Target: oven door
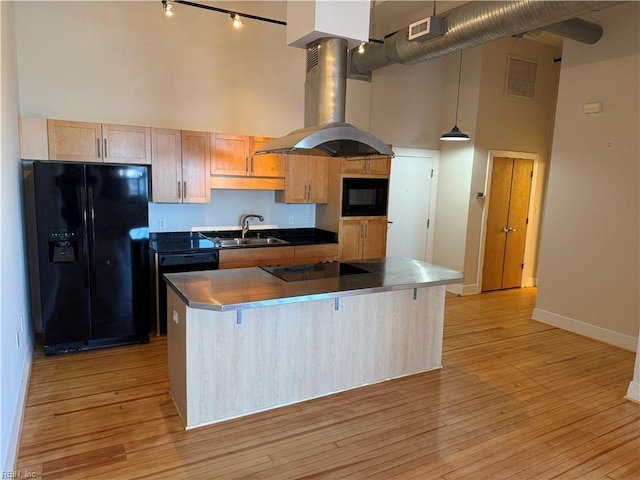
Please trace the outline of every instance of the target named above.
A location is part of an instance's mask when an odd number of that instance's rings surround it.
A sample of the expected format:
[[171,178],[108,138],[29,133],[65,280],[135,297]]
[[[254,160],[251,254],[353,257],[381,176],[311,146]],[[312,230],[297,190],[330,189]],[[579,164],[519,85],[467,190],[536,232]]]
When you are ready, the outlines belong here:
[[157,265],[156,263],[155,287],[156,293],[155,297],[156,303],[155,307],[156,315],[156,326],[155,330],[157,335],[166,335],[167,331],[167,285],[163,278],[163,274],[172,273],[196,271],[215,270],[219,269],[219,253],[217,249],[203,252],[161,253],[156,254]]

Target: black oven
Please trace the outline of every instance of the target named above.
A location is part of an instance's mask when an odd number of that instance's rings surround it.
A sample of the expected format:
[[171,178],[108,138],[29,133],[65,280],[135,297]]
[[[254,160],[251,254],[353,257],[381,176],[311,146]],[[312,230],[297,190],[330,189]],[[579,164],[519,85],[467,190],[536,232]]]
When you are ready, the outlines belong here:
[[343,178],[342,199],[342,216],[346,217],[351,216],[387,216],[387,211],[389,180],[388,178]]
[[157,257],[156,278],[156,310],[158,311],[156,333],[162,335],[167,334],[167,285],[162,276],[167,273],[190,272],[194,271],[215,270],[219,269],[219,251],[216,249],[205,251],[181,252],[159,253]]

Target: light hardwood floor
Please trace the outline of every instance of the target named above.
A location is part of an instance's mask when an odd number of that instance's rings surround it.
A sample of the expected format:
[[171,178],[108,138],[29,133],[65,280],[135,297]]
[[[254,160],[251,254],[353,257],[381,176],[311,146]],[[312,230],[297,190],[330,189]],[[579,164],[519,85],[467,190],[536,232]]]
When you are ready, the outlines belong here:
[[345,478],[368,479],[581,479],[640,479],[640,406],[623,398],[633,373],[635,354],[531,320],[536,289],[499,291],[470,297],[446,297],[444,369],[377,384],[186,432],[170,399],[166,368],[166,339],[154,337],[149,345],[123,347],[45,358],[39,348],[34,357],[16,467],[24,477],[51,479],[99,478],[104,479],[212,479],[223,478],[282,479]]

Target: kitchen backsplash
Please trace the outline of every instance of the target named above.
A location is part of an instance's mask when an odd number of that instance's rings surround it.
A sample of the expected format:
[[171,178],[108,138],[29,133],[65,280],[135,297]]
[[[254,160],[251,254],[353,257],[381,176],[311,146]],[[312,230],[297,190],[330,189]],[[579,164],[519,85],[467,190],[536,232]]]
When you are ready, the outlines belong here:
[[[196,226],[217,226],[238,225],[240,216],[247,213],[254,213],[264,216],[264,224],[276,225],[280,228],[299,228],[315,226],[315,204],[283,204],[274,202],[274,191],[250,190],[215,190],[211,190],[211,202],[204,204],[171,204],[149,203],[149,227],[151,232],[164,232],[187,231]],[[256,220],[252,220],[252,224],[260,224]]]

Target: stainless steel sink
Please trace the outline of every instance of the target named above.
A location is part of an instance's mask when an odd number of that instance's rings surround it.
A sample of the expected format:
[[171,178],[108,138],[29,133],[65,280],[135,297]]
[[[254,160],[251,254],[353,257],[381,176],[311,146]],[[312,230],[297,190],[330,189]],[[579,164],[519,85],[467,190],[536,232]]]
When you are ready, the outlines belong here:
[[216,238],[212,239],[221,247],[224,248],[224,247],[255,246],[276,245],[281,244],[287,244],[290,242],[273,237],[264,237],[260,238]]

